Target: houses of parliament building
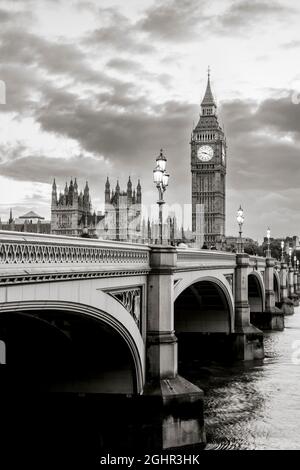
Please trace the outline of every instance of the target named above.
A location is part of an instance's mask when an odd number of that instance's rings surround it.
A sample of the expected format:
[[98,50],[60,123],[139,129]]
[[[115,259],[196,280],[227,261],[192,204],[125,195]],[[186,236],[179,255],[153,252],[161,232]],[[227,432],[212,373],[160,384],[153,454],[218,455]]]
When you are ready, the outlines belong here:
[[[119,181],[113,189],[108,177],[104,189],[104,211],[96,213],[92,208],[92,204],[88,182],[87,181],[83,190],[79,190],[76,178],[66,185],[62,191],[58,192],[56,181],[53,180],[51,200],[51,222],[47,223],[32,210],[17,220],[12,219],[12,213],[7,223],[0,222],[0,228],[11,230],[28,231],[44,233],[49,232],[58,235],[91,237],[105,239],[145,243],[156,243],[158,238],[157,233],[158,223],[142,220],[142,189],[139,179],[134,189],[130,176],[127,182],[126,190],[121,190]],[[216,247],[222,250],[225,239],[225,184],[227,159],[226,150],[226,139],[222,128],[219,123],[217,112],[217,106],[211,89],[210,72],[208,72],[207,84],[205,93],[201,103],[199,121],[192,131],[190,144],[191,148],[190,159],[191,164],[192,228],[194,246],[198,248],[207,247]],[[167,220],[163,229],[165,242],[173,244],[185,238],[183,228],[177,227],[177,221],[169,214],[164,214]]]

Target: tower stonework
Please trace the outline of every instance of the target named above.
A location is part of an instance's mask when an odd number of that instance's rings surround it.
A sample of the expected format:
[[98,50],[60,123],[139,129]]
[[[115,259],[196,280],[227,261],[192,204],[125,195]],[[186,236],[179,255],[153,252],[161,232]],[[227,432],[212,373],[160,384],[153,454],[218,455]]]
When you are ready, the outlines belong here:
[[87,235],[91,237],[96,235],[95,234],[97,224],[102,217],[92,213],[92,208],[89,187],[87,181],[84,190],[79,193],[77,181],[71,180],[69,186],[66,182],[64,192],[57,194],[57,188],[55,179],[52,186],[51,213],[51,233],[56,235],[77,236]]
[[201,110],[199,120],[191,135],[191,161],[192,183],[192,228],[196,235],[196,239],[201,239],[208,247],[220,245],[225,235],[225,188],[226,166],[226,141],[224,133],[218,121],[216,104],[211,90],[210,77],[209,71],[206,91],[201,104]]
[[100,238],[112,240],[138,242],[141,240],[141,212],[142,194],[141,185],[139,179],[136,189],[133,189],[131,178],[129,177],[127,184],[127,190],[122,192],[118,180],[115,189],[111,191],[109,179],[107,178],[105,189],[105,217],[97,227],[97,233]]

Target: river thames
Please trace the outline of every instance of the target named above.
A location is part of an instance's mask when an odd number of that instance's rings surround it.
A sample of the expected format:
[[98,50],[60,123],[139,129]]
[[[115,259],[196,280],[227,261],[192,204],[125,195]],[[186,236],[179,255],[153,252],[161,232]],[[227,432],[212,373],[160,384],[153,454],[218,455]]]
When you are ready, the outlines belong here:
[[188,378],[195,383],[205,391],[205,418],[207,438],[206,450],[228,449],[251,450],[300,450],[300,354],[296,354],[300,347],[300,308],[297,307],[293,316],[285,317],[285,330],[281,332],[271,332],[265,333],[264,343],[265,351],[265,360],[248,364],[229,365],[209,364],[190,374]]

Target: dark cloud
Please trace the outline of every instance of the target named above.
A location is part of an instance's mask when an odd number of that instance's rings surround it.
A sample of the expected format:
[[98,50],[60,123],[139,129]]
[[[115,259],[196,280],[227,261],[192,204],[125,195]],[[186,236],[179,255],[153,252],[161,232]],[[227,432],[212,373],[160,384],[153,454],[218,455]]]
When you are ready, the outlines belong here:
[[253,102],[234,101],[223,105],[223,113],[228,137],[229,151],[229,183],[232,188],[237,189],[242,186],[245,190],[249,189],[258,190],[262,188],[266,191],[271,190],[279,191],[289,188],[297,188],[299,184],[298,179],[300,168],[299,152],[300,148],[300,106],[292,103],[290,96],[290,92],[286,91],[286,98],[269,98],[255,106]]
[[246,32],[250,27],[259,23],[264,24],[271,20],[279,20],[283,22],[287,14],[292,12],[291,8],[277,2],[273,1],[250,0],[234,1],[229,8],[217,18],[217,21],[214,26],[224,32],[227,31],[229,34],[233,32]]
[[142,65],[136,61],[131,59],[126,59],[118,57],[116,58],[110,59],[106,66],[122,71],[128,71],[132,72],[139,71],[142,69]]
[[87,82],[99,83],[103,77],[103,74],[92,69],[88,64],[84,52],[76,45],[61,40],[56,42],[47,40],[41,37],[27,31],[9,30],[1,34],[0,53],[2,62],[8,64],[16,64],[25,68],[29,67],[43,70],[52,75],[69,75],[74,80],[79,80]]
[[193,0],[173,0],[171,1],[155,3],[146,13],[145,17],[138,23],[139,27],[144,31],[151,33],[152,38],[160,40],[162,39],[168,41],[189,40],[195,35],[195,31],[198,35],[200,25],[208,25],[210,22],[210,18],[204,14],[203,10],[208,1],[204,0],[198,1],[196,5]]
[[99,51],[104,46],[107,50],[111,49],[129,53],[147,54],[152,53],[156,50],[153,44],[150,44],[141,34],[140,28],[126,17],[112,8],[98,8],[99,27],[90,33],[88,33],[84,39],[83,44],[97,48]]
[[[192,0],[170,0],[157,2],[150,8],[146,12],[145,16],[138,22],[137,26],[150,35],[152,40],[163,40],[167,42],[184,42],[203,37],[225,35],[248,34],[250,29],[259,23],[264,26],[268,21],[278,20],[282,23],[286,24],[287,18],[294,11],[289,7],[276,1],[252,0],[242,0],[232,2],[230,6],[220,13],[211,13],[206,7],[210,4],[206,0],[202,0],[196,3]],[[222,6],[218,1],[218,6]]]
[[97,175],[99,175],[107,165],[103,159],[90,157],[83,155],[78,155],[71,158],[67,158],[63,156],[55,158],[44,155],[33,155],[28,154],[28,149],[17,147],[11,151],[6,148],[0,147],[0,174],[18,181],[27,181],[43,183],[52,183],[54,176],[62,181],[69,180],[71,176],[76,177],[83,180],[88,179],[94,183],[96,182]]

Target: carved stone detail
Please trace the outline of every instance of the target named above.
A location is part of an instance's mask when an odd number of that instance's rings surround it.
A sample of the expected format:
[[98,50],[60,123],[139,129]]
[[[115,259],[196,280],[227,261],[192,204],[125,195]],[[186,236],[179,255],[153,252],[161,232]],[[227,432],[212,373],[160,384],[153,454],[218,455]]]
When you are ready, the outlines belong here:
[[227,275],[225,275],[225,277],[231,288],[232,293],[233,291],[233,275],[231,274]]
[[121,303],[134,319],[139,328],[141,328],[142,294],[142,287],[136,287],[108,292],[109,294]]

